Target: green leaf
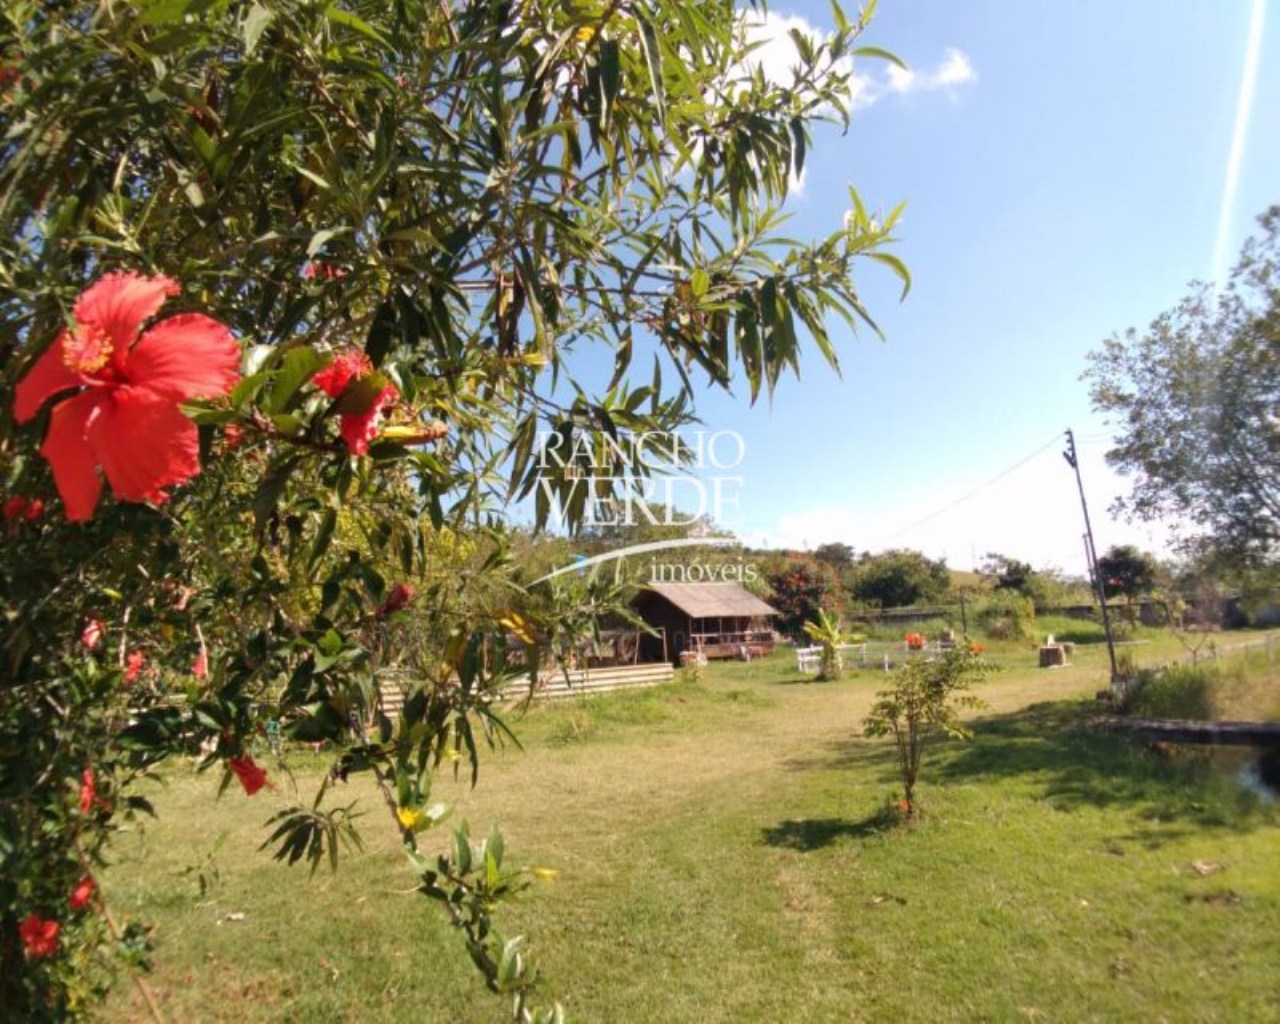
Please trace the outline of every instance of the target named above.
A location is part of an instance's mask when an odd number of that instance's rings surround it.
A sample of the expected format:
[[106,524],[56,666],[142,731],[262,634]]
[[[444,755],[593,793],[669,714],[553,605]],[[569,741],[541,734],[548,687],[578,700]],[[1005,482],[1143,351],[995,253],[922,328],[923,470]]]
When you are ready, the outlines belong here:
[[348,231],[347,227],[342,228],[324,229],[314,233],[308,245],[306,253],[309,258],[314,256],[333,238]]
[[246,55],[252,55],[256,49],[263,33],[274,17],[272,12],[258,3],[253,3],[246,14],[242,27],[242,36],[245,46]]
[[666,124],[666,99],[660,47],[657,34],[652,23],[644,14],[637,10],[635,16],[640,29],[640,41],[649,74],[660,126]]
[[871,57],[887,61],[904,70],[909,70],[908,66],[898,57],[890,51],[874,46],[863,46],[856,48],[853,52],[853,57]]
[[280,369],[275,372],[269,397],[266,406],[266,411],[273,414],[285,411],[301,386],[328,362],[327,358],[308,346],[302,346],[290,350],[282,359]]
[[368,411],[378,396],[391,382],[383,373],[374,372],[351,382],[341,396],[336,405],[336,411],[345,414],[360,414]]
[[253,508],[255,524],[258,531],[262,530],[273,514],[291,475],[298,464],[298,456],[289,456],[270,469],[258,486],[253,499]]
[[333,24],[349,28],[363,35],[385,48],[390,49],[391,45],[385,37],[374,29],[366,22],[352,13],[335,6],[329,6],[324,13],[324,17]]
[[255,399],[258,393],[271,377],[269,372],[252,373],[240,379],[230,393],[229,400],[232,408],[237,410],[250,403]]
[[621,81],[620,53],[618,41],[611,39],[606,39],[601,42],[598,55],[603,114],[602,125],[607,125],[611,118],[611,113],[619,92]]
[[899,278],[903,284],[900,298],[905,298],[910,290],[912,282],[909,270],[903,261],[895,255],[881,251],[865,253],[868,257],[890,268]]
[[308,578],[314,574],[315,569],[329,549],[337,522],[337,510],[331,507],[324,511],[308,560],[307,572]]
[[154,0],[154,2],[144,3],[138,17],[138,24],[149,26],[157,26],[181,23],[186,15],[211,6],[210,0]]

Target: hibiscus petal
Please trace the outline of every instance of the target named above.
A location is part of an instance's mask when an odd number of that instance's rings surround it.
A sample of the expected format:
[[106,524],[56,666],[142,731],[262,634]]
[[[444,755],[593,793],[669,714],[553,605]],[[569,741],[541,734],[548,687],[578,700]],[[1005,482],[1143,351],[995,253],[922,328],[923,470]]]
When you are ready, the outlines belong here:
[[165,319],[148,330],[129,353],[127,376],[132,383],[175,401],[196,397],[213,397],[227,394],[239,378],[240,351],[230,331],[223,325],[202,314],[182,314]]
[[394,403],[399,395],[398,390],[392,385],[388,385],[379,392],[371,405],[362,412],[342,413],[339,419],[340,433],[352,454],[362,457],[367,451],[368,445],[377,435],[378,421],[384,407]]
[[89,441],[117,498],[126,501],[160,503],[167,499],[164,488],[187,481],[200,472],[198,434],[194,424],[184,416],[173,401],[142,387],[122,386],[102,401],[99,413],[90,424]]
[[19,423],[25,423],[33,418],[48,399],[65,390],[85,384],[85,379],[71,372],[64,362],[63,344],[65,336],[63,331],[41,355],[16,387],[13,409],[14,418]]
[[167,297],[177,295],[180,290],[177,283],[165,276],[147,277],[131,272],[115,272],[103,276],[81,295],[73,309],[77,324],[97,327],[110,337],[113,347],[113,361],[119,369],[125,364],[126,355],[146,320],[157,313]]
[[50,415],[48,431],[40,451],[50,464],[57,489],[63,501],[69,522],[81,522],[91,518],[101,493],[102,482],[97,470],[98,461],[87,438],[90,425],[102,400],[100,395],[89,392],[64,401],[55,406]]

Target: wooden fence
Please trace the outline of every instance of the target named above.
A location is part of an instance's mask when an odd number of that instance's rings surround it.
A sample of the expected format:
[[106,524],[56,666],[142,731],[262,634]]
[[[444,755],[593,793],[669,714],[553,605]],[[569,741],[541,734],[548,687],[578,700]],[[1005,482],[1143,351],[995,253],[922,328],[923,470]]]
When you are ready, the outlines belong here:
[[[674,669],[669,662],[574,670],[567,673],[549,671],[542,674],[533,690],[534,699],[550,699],[591,695],[619,690],[652,686],[671,681],[674,677]],[[378,706],[380,713],[393,720],[403,708],[409,681],[401,676],[387,676],[378,681]],[[499,699],[506,701],[523,700],[530,694],[528,678],[507,684],[498,693]]]
[[[553,699],[593,695],[625,689],[649,687],[669,682],[674,678],[674,667],[668,662],[655,663],[575,670],[564,672],[553,671],[542,674],[533,690],[533,699]],[[528,680],[509,685],[499,692],[503,700],[522,700],[530,695]]]

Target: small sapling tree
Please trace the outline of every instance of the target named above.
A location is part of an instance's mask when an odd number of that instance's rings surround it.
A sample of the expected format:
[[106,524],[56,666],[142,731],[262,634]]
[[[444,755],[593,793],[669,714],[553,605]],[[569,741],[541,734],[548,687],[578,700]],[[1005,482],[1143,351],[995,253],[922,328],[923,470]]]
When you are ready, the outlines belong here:
[[864,722],[864,734],[871,737],[892,735],[895,741],[904,791],[904,811],[910,819],[918,816],[915,792],[924,745],[930,737],[940,734],[959,739],[971,739],[972,733],[959,718],[961,709],[983,707],[983,702],[969,691],[971,684],[989,672],[992,666],[981,657],[977,646],[965,643],[932,659],[910,658],[894,672],[892,688],[877,693],[877,700]]
[[816,620],[803,623],[803,628],[806,635],[821,648],[820,668],[818,679],[822,681],[834,681],[840,678],[843,668],[839,647],[844,644],[856,642],[859,638],[852,634],[847,634],[842,631],[838,616],[829,615],[826,611],[819,609]]

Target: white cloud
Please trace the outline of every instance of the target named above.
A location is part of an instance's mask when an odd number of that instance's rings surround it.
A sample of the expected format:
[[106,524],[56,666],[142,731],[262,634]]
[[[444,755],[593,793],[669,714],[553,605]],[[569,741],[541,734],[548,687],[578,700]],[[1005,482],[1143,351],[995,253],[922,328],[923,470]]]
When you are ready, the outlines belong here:
[[[976,81],[978,76],[968,56],[958,48],[948,47],[940,63],[931,70],[904,69],[884,62],[879,76],[855,67],[852,58],[845,57],[835,62],[834,69],[850,75],[850,108],[854,111],[871,106],[887,94],[945,91],[953,96],[959,87]],[[792,31],[818,43],[829,36],[801,17],[769,11],[743,19],[747,40],[758,45],[746,62],[748,69],[760,68],[768,81],[783,86],[791,85],[800,62]]]
[[[801,63],[792,33],[794,31],[817,44],[830,36],[799,16],[779,14],[773,11],[767,11],[760,15],[745,19],[743,23],[748,41],[757,45],[746,62],[749,69],[760,67],[768,81],[781,86],[790,86]],[[875,102],[879,91],[875,82],[871,77],[854,70],[852,58],[844,57],[833,63],[834,70],[850,75],[851,109],[856,110]]]
[[976,81],[978,76],[966,54],[955,48],[948,48],[942,62],[933,69],[920,71],[889,65],[886,71],[887,86],[890,91],[901,94],[944,90],[951,92],[960,86]]

